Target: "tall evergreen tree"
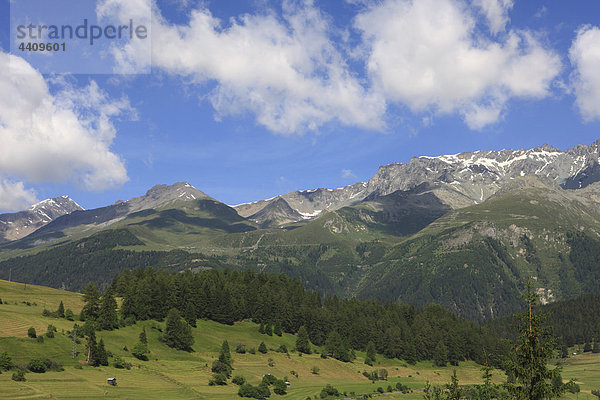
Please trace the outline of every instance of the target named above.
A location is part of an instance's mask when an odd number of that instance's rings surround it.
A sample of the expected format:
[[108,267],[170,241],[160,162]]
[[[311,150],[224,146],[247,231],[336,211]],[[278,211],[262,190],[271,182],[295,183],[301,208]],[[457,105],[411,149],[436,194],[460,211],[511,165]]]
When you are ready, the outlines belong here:
[[219,356],[219,361],[231,367],[233,363],[229,345],[227,340],[224,340],[222,344],[221,349]]
[[170,347],[182,350],[191,351],[194,340],[192,335],[191,328],[187,322],[182,319],[178,311],[173,308],[167,313],[166,326],[164,337],[165,343]]
[[524,297],[528,306],[527,311],[519,316],[520,322],[519,330],[520,336],[511,354],[511,358],[507,364],[506,369],[508,375],[514,377],[514,383],[509,386],[509,390],[513,398],[517,400],[542,400],[560,397],[565,389],[565,385],[555,388],[550,381],[553,377],[560,374],[560,368],[548,369],[548,363],[555,347],[555,341],[550,332],[549,328],[543,326],[544,317],[537,313],[535,308],[537,304],[538,296],[533,292],[530,281],[527,285],[527,293]]
[[296,350],[301,353],[310,354],[311,354],[311,350],[310,341],[308,335],[308,333],[305,326],[304,325],[299,328],[299,330],[297,335],[296,344]]
[[118,318],[116,310],[117,304],[112,289],[109,287],[106,291],[101,300],[99,309],[98,313],[98,317],[97,321],[99,325],[99,329],[106,330],[110,330],[118,328]]
[[141,332],[140,331],[139,339],[140,343],[142,343],[146,345],[148,344],[147,336],[146,331],[144,326]]
[[445,345],[443,340],[440,340],[437,344],[434,351],[434,356],[433,358],[435,366],[441,367],[445,367],[448,361],[448,351],[446,345]]
[[366,353],[365,364],[372,365],[376,360],[376,351],[374,342],[372,340],[368,342],[366,349]]
[[98,345],[96,339],[95,332],[91,331],[88,335],[86,349],[87,357],[87,361],[88,365],[95,366],[99,366],[98,359]]
[[89,282],[85,288],[84,295],[83,299],[85,303],[82,310],[81,315],[84,319],[90,319],[94,320],[98,318],[98,314],[100,309],[100,292],[97,286],[94,282]]
[[57,310],[57,316],[60,318],[64,318],[65,316],[65,310],[64,305],[62,301],[61,300]]
[[98,343],[96,351],[96,359],[97,365],[107,366],[108,364],[108,354],[105,348],[105,346],[102,337]]

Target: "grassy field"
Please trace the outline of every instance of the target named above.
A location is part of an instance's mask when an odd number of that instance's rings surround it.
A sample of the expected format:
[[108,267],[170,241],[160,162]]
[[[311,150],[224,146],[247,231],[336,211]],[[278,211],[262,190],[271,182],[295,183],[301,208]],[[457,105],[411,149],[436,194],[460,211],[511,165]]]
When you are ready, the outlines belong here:
[[[94,399],[99,398],[144,399],[236,399],[238,387],[230,383],[226,386],[209,386],[211,362],[217,358],[222,341],[227,338],[232,351],[239,342],[256,349],[262,340],[270,350],[267,354],[233,354],[235,374],[243,376],[252,384],[258,384],[264,374],[270,373],[280,378],[287,376],[292,385],[285,396],[271,395],[275,399],[305,400],[310,395],[313,399],[327,383],[346,393],[372,393],[380,386],[385,388],[400,382],[416,390],[421,390],[428,379],[433,385],[449,383],[452,368],[434,368],[430,362],[422,362],[410,367],[399,360],[388,360],[378,356],[379,364],[372,367],[363,364],[364,354],[360,353],[354,363],[344,363],[331,359],[322,359],[317,355],[283,354],[274,351],[283,344],[290,348],[294,347],[295,336],[285,334],[281,337],[258,334],[257,324],[243,322],[228,326],[208,321],[199,321],[193,332],[195,339],[194,352],[189,353],[170,349],[158,340],[165,322],[148,321],[114,331],[98,333],[98,339],[102,337],[108,350],[134,364],[131,370],[102,367],[96,368],[83,365],[84,342],[76,346],[80,353],[76,359],[72,359],[72,341],[67,332],[74,322],[41,316],[43,308],[55,310],[61,300],[77,314],[82,306],[81,295],[42,287],[0,281],[0,297],[4,303],[0,307],[0,352],[7,351],[16,364],[25,364],[33,357],[48,357],[64,364],[65,371],[40,374],[26,373],[27,382],[12,382],[10,371],[0,374],[0,399]],[[593,399],[589,391],[600,386],[600,357],[589,353],[569,359],[562,373],[565,379],[576,378],[582,389],[578,399]],[[137,341],[142,327],[146,328],[151,352],[149,361],[143,362],[134,358],[124,347],[132,348]],[[461,384],[481,383],[480,367],[473,363],[462,363],[456,370]],[[34,326],[39,334],[44,333],[49,323],[59,328],[55,338],[46,338],[42,344],[26,336],[28,326]],[[389,373],[388,380],[371,383],[361,372],[385,367]],[[384,398],[410,400],[423,398],[420,393],[388,395]],[[105,385],[108,377],[117,377],[118,387]],[[504,379],[504,375],[496,370],[494,378],[498,382]],[[319,367],[318,375],[311,372],[313,367]],[[577,399],[575,395],[564,398]],[[296,371],[298,378],[290,372]]]

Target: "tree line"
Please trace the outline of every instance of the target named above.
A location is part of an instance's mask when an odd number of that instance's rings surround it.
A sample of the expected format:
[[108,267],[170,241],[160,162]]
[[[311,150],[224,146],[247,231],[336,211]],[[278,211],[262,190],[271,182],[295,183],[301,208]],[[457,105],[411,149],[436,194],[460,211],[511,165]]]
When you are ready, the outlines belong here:
[[[492,331],[458,317],[438,305],[428,305],[419,309],[407,304],[353,299],[342,300],[334,296],[322,298],[317,292],[305,290],[300,281],[281,274],[268,274],[251,271],[210,270],[193,273],[189,271],[173,273],[148,267],[134,270],[126,270],[116,275],[109,289],[110,293],[123,298],[119,318],[126,323],[150,319],[163,320],[171,309],[177,309],[190,326],[195,326],[197,319],[206,319],[229,325],[247,318],[264,325],[275,326],[284,332],[295,334],[304,326],[308,338],[313,345],[326,347],[331,356],[348,361],[352,350],[365,350],[371,341],[378,353],[390,358],[399,358],[411,363],[421,360],[438,359],[440,365],[454,364],[467,359],[482,363],[485,359],[485,353],[494,355],[490,361],[498,366],[501,355],[507,352],[499,337]],[[117,323],[112,319],[107,326]]]

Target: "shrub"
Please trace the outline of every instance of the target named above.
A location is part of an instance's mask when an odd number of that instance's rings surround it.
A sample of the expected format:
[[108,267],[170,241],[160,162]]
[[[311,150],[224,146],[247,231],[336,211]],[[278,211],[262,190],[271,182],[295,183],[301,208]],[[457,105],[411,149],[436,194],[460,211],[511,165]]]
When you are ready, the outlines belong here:
[[387,392],[393,392],[393,387],[390,385],[388,385],[387,390],[386,388]]
[[36,338],[37,336],[36,331],[34,327],[30,327],[27,332],[28,337],[32,338]]
[[231,367],[219,360],[215,360],[212,364],[211,371],[214,373],[220,373],[229,376],[231,372]]
[[384,389],[382,387],[378,387],[377,390],[377,392],[382,393],[384,393]]
[[283,344],[277,349],[277,352],[286,353],[288,353],[287,345]]
[[147,361],[148,359],[148,355],[150,352],[148,349],[147,345],[141,342],[137,342],[134,346],[131,351],[131,354],[138,359],[143,361]]
[[39,343],[43,343],[44,341],[44,337],[42,336],[38,336],[36,339],[37,342]]
[[276,380],[273,385],[273,392],[276,394],[281,395],[285,395],[287,392],[287,387],[286,383],[282,380]]
[[254,348],[250,348],[248,352],[251,354],[254,354],[252,355],[256,354],[256,349]]
[[258,351],[263,354],[266,354],[267,352],[267,348],[264,342],[261,342],[258,348]]
[[57,328],[54,325],[50,324],[47,328],[46,337],[50,338],[54,338],[54,333],[57,332]]
[[27,367],[31,372],[38,373],[42,373],[46,372],[47,369],[46,364],[40,359],[36,358],[30,360]]
[[8,370],[12,368],[13,366],[12,360],[8,353],[6,352],[2,352],[4,353],[0,353],[0,370]]
[[241,344],[241,343],[236,345],[235,352],[241,354],[245,354],[246,352],[246,348],[245,344]]
[[341,396],[341,393],[335,388],[332,385],[328,384],[321,390],[320,395],[320,397],[323,399],[330,397],[337,397]]
[[65,318],[70,321],[74,321],[75,316],[74,315],[73,311],[70,309],[66,309],[65,312]]
[[274,360],[271,358],[269,358],[268,361],[268,366],[270,367],[274,367],[275,363],[274,365]]
[[317,366],[313,366],[311,370],[312,374],[318,375],[320,370],[321,369]]
[[209,380],[209,385],[213,386],[216,385],[227,385],[227,377],[225,374],[221,373],[215,373],[212,378],[213,379]]
[[12,380],[17,381],[26,381],[25,374],[23,370],[18,370],[12,373]]
[[266,384],[266,385],[270,385],[274,384],[277,380],[277,379],[274,375],[270,374],[265,374],[262,379],[262,382]]
[[238,376],[240,375],[233,377],[232,382],[233,383],[240,386],[244,384],[245,384],[246,380],[243,376]]

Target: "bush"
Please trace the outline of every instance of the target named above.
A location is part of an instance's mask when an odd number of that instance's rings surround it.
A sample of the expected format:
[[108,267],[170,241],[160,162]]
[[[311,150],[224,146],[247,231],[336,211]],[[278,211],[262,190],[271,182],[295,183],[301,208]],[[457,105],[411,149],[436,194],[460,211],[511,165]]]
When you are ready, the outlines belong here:
[[2,352],[4,353],[0,353],[0,370],[8,370],[12,368],[13,366],[12,360],[8,353],[6,352]]
[[218,373],[223,374],[227,376],[230,376],[231,372],[231,367],[219,360],[215,360],[212,364],[211,371],[214,373]]
[[54,333],[57,332],[57,328],[54,325],[50,324],[47,328],[46,337],[50,338],[54,338]]
[[246,352],[246,348],[245,344],[241,344],[241,343],[236,345],[235,352],[241,354],[245,354]]
[[267,385],[271,385],[277,381],[277,379],[274,375],[270,374],[265,374],[262,379],[263,380],[261,381]]
[[225,374],[221,373],[215,373],[212,378],[213,379],[209,380],[209,384],[210,386],[219,385],[227,385],[227,377]]
[[285,395],[287,392],[287,387],[286,383],[282,380],[276,380],[273,385],[274,385],[273,390],[274,393],[280,395]]
[[390,385],[388,385],[387,390],[386,388],[387,392],[393,392],[393,387]]
[[311,369],[312,374],[318,375],[320,370],[321,369],[317,366],[313,366]]
[[277,349],[277,352],[284,353],[288,353],[287,345],[283,344]]
[[256,354],[256,349],[254,348],[250,348],[248,352],[251,354],[254,354],[252,355]]
[[335,388],[332,385],[328,384],[321,390],[320,395],[320,397],[323,399],[330,397],[337,397],[341,396],[341,393]]
[[65,312],[65,318],[70,321],[74,321],[75,316],[74,315],[73,311],[70,309],[66,309]]
[[30,327],[27,332],[28,337],[32,338],[36,338],[37,336],[36,331],[34,327]]
[[242,376],[237,375],[239,376],[233,376],[232,383],[233,383],[240,386],[246,383],[246,379]]
[[264,342],[261,342],[258,348],[258,351],[263,354],[266,354],[267,352],[267,348]]
[[37,342],[39,343],[43,343],[44,341],[44,337],[42,336],[38,336],[36,339]]
[[36,359],[31,359],[28,364],[27,367],[31,372],[38,373],[45,373],[47,369],[46,365],[41,359],[35,358]]
[[131,354],[138,359],[144,361],[148,361],[148,355],[150,352],[148,349],[147,345],[141,342],[137,342],[134,346],[131,351]]
[[377,390],[377,392],[382,393],[384,393],[384,389],[382,387],[378,387]]
[[12,380],[17,381],[26,381],[25,374],[23,370],[16,370],[12,375]]

